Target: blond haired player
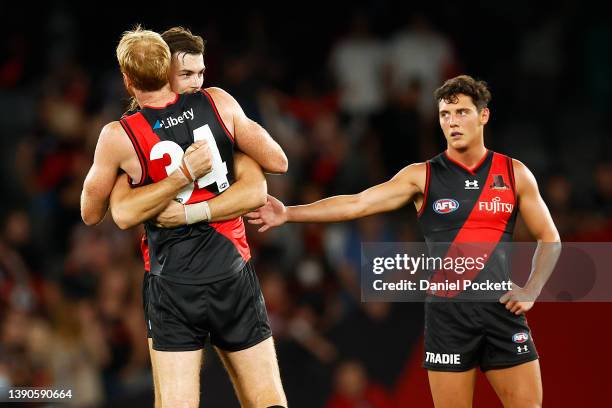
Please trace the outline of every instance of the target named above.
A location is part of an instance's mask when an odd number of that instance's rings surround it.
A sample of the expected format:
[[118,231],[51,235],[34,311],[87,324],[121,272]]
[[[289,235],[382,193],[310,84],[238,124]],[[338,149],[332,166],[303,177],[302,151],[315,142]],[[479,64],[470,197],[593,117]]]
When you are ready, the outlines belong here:
[[[161,228],[158,222],[149,219],[145,224],[147,236],[151,276],[148,309],[159,389],[163,406],[199,406],[199,374],[203,343],[210,337],[213,344],[227,353],[228,368],[242,404],[246,406],[286,406],[264,305],[250,261],[250,254],[241,218],[210,223],[212,203],[230,195],[234,180],[233,147],[243,139],[248,146],[249,137],[270,138],[261,127],[247,118],[233,98],[221,90],[214,88],[192,94],[176,95],[167,81],[171,58],[170,51],[160,36],[150,31],[137,29],[124,34],[116,51],[127,89],[136,99],[141,110],[108,125],[102,131],[91,170],[84,185],[82,211],[85,223],[93,224],[104,216],[118,167],[127,172],[133,186],[145,185],[135,190],[142,195],[124,198],[145,206],[142,217],[148,219],[164,209],[175,196],[183,202],[187,226],[180,228]],[[202,157],[202,164],[189,159],[195,153]],[[245,151],[252,156],[259,154]]]

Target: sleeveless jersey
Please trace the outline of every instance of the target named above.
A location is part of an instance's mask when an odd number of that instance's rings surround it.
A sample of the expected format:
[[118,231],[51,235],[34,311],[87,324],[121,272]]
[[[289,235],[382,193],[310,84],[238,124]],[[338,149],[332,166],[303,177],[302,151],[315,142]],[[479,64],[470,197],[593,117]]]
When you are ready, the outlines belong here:
[[[427,170],[426,183],[423,204],[417,216],[431,256],[445,258],[462,259],[475,258],[477,263],[459,274],[439,269],[433,275],[431,281],[438,283],[446,281],[469,280],[477,282],[488,280],[499,282],[509,280],[510,263],[506,243],[511,242],[517,213],[517,205],[512,159],[489,149],[477,165],[471,169],[452,159],[444,152],[426,162]],[[434,292],[435,296],[452,297],[462,294],[463,290],[460,288]]]
[[[178,194],[176,200],[186,205],[208,200],[222,193],[234,182],[233,157],[234,139],[225,126],[210,95],[204,90],[194,94],[177,95],[175,100],[162,108],[147,107],[123,117],[120,122],[131,141],[139,159],[142,175],[139,181],[131,180],[131,187],[142,186],[163,180],[180,166],[185,150],[196,140],[206,140],[212,153],[213,163],[211,172],[185,188]],[[141,246],[146,270],[174,282],[192,284],[215,282],[239,272],[250,258],[250,250],[247,243],[242,217],[231,220],[208,223],[204,222],[176,228],[159,228],[150,221],[145,222],[145,235]]]

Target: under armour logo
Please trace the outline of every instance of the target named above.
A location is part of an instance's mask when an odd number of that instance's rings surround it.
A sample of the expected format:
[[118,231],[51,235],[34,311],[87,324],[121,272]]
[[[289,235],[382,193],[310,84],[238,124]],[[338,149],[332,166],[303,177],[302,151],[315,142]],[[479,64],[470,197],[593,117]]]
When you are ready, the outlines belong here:
[[520,354],[527,353],[528,351],[528,346],[526,345],[522,346],[517,346],[517,353]]
[[466,180],[465,181],[465,189],[479,189],[478,182],[478,180],[472,180],[474,181]]

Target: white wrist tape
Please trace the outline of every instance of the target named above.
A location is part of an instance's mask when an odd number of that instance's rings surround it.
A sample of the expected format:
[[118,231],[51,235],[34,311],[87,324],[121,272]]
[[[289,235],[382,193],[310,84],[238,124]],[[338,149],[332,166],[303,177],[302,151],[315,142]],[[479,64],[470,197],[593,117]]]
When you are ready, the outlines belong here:
[[196,223],[203,221],[209,221],[211,217],[210,209],[208,203],[205,201],[199,203],[184,205],[184,209],[186,218],[186,221],[188,225]]

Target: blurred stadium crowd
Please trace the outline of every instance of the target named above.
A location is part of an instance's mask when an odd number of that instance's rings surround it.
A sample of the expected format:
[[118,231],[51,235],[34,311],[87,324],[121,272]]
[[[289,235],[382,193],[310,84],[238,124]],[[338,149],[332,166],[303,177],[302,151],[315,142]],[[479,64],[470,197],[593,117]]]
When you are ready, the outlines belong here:
[[[287,176],[268,176],[268,191],[288,204],[311,202],[329,195],[353,193],[385,180],[409,163],[426,160],[445,148],[431,93],[445,78],[464,72],[488,81],[493,92],[492,119],[484,134],[488,147],[519,159],[533,170],[564,241],[612,241],[612,144],[606,120],[612,93],[612,57],[599,51],[612,43],[612,30],[606,21],[579,15],[571,6],[544,13],[526,5],[524,22],[517,22],[492,9],[459,21],[452,18],[456,8],[441,14],[430,11],[396,13],[373,3],[349,13],[335,27],[326,19],[310,39],[299,37],[309,30],[278,21],[252,9],[231,33],[212,18],[199,23],[180,22],[208,40],[205,86],[220,86],[235,96],[250,117],[260,122],[285,149],[291,166]],[[36,38],[19,28],[0,38],[0,106],[2,193],[0,224],[0,385],[71,388],[75,406],[92,406],[150,399],[152,384],[141,301],[142,261],[139,251],[141,228],[121,232],[108,217],[94,229],[85,227],[79,216],[79,197],[101,126],[119,117],[125,108],[126,97],[112,51],[122,32],[136,22],[161,32],[173,23],[147,24],[147,19],[118,21],[99,38],[87,38],[79,13],[52,6]],[[261,235],[249,227],[249,238],[276,339],[283,380],[291,407],[355,408],[366,401],[376,408],[395,407],[400,376],[422,331],[422,304],[360,303],[359,270],[361,241],[418,241],[422,239],[412,207],[404,210],[351,223],[288,225]],[[226,376],[218,363],[204,373],[203,399],[231,407],[231,386],[214,387],[215,377]],[[518,223],[516,240],[530,240],[529,233]]]

